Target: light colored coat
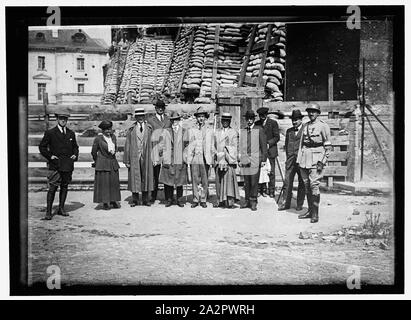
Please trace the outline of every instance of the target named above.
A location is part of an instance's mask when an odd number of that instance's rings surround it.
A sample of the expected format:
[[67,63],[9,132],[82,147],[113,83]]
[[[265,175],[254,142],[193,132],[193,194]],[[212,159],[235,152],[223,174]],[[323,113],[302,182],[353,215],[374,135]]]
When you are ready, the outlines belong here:
[[164,146],[163,157],[163,162],[160,173],[159,182],[171,186],[181,186],[187,184],[187,156],[185,151],[188,144],[187,130],[180,125],[177,132],[175,133],[172,128],[165,129],[163,142]]
[[133,192],[152,191],[153,189],[153,168],[151,156],[152,150],[152,144],[151,140],[152,128],[148,123],[145,123],[144,131],[141,134],[137,122],[127,131],[124,153],[124,157],[123,161],[125,165],[130,165],[128,172],[128,190]]

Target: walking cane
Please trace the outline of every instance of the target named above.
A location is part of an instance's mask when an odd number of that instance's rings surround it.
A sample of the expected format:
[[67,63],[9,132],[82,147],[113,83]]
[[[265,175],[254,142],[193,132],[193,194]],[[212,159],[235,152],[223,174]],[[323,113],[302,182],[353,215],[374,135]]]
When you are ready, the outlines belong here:
[[[278,157],[276,157],[276,163],[277,163],[281,178],[282,178],[283,186],[284,184],[284,178],[282,170],[279,162]],[[277,200],[277,205],[281,197],[283,192],[283,188],[282,187]]]

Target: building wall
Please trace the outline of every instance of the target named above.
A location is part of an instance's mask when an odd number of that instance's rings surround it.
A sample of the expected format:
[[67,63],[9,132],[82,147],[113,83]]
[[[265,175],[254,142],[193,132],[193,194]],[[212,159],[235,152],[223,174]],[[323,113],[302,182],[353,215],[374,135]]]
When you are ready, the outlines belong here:
[[[56,95],[63,95],[65,103],[75,102],[77,103],[83,100],[87,103],[99,103],[102,94],[104,90],[103,83],[103,66],[108,59],[106,54],[84,53],[60,52],[52,53],[36,51],[29,51],[29,104],[43,103],[37,99],[37,84],[42,82],[47,84],[47,90],[49,99],[49,103],[59,103],[62,99],[56,99]],[[45,61],[46,71],[38,71],[38,56],[45,56]],[[85,58],[84,71],[77,71],[77,58]],[[84,94],[77,94],[78,89],[77,84],[84,84]],[[41,75],[52,77],[50,79],[34,79],[32,78]],[[96,97],[91,99],[89,97]]]
[[[42,52],[29,51],[28,64],[28,77],[28,94],[29,92],[28,100],[29,104],[41,104],[42,100],[38,100],[38,90],[37,83],[46,83],[46,89],[48,93],[49,103],[56,103],[55,93],[56,95],[56,63],[55,54],[51,52],[42,51]],[[45,56],[45,70],[38,70],[38,56]],[[51,78],[46,80],[46,77]]]

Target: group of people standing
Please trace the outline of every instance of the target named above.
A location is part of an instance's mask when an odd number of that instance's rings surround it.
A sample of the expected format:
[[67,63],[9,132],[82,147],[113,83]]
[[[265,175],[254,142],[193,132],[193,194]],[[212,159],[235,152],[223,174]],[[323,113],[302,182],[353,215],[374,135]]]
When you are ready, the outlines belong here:
[[[217,201],[213,203],[213,207],[234,208],[240,199],[237,172],[244,178],[245,200],[240,207],[257,211],[258,193],[275,198],[275,165],[278,154],[277,144],[280,139],[278,122],[268,117],[268,108],[263,107],[257,110],[259,121],[254,110],[247,110],[244,116],[246,125],[238,131],[231,127],[232,114],[228,113],[221,113],[221,125],[219,129],[208,128],[206,124],[209,114],[203,107],[199,107],[195,113],[196,123],[193,128],[184,128],[181,124],[181,115],[174,111],[169,117],[165,113],[165,102],[158,100],[154,105],[156,113],[149,118],[143,107],[134,110],[135,121],[126,133],[123,161],[128,170],[128,189],[131,193],[130,206],[150,206],[157,200],[159,183],[164,184],[165,207],[175,205],[184,208],[183,187],[191,181],[193,197],[191,207],[207,207],[210,167],[215,171],[215,180]],[[302,113],[298,110],[293,110],[291,117],[293,127],[287,130],[285,147],[287,157],[285,179],[279,203],[279,210],[290,209],[293,182],[296,172],[299,180],[297,203],[297,210],[301,210],[306,195],[309,211],[298,218],[311,218],[311,222],[318,222],[319,185],[331,145],[329,141],[330,130],[327,124],[317,118],[320,113],[319,105],[313,104],[307,110],[310,121],[302,125]],[[68,215],[64,209],[67,188],[79,152],[74,132],[65,127],[69,114],[57,114],[58,126],[46,132],[40,144],[40,152],[48,161],[49,168],[46,219],[51,219],[53,215],[51,211],[56,190],[60,185],[60,204],[56,214]],[[112,130],[113,122],[105,120],[98,125],[102,131],[94,140],[91,153],[94,161],[95,173],[93,202],[103,204],[103,209],[119,208],[120,195],[119,166],[115,155],[118,151],[117,140]],[[268,161],[270,166],[268,190],[264,183],[259,183],[261,170]]]

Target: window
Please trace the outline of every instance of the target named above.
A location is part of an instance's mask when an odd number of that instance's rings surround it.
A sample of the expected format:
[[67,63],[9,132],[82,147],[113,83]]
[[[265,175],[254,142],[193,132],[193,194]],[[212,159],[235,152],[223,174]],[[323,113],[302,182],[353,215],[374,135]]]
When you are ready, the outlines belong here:
[[46,91],[46,83],[38,83],[38,100],[42,101],[43,100],[43,96]]
[[38,56],[38,70],[45,70],[45,57],[43,56]]
[[77,58],[77,70],[80,71],[84,71],[84,60],[86,59],[82,58]]
[[80,93],[84,93],[84,89],[85,85],[83,84],[78,84],[78,88],[77,92]]

